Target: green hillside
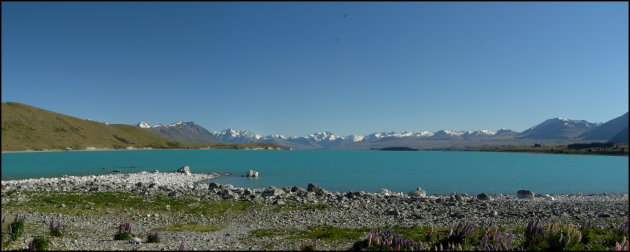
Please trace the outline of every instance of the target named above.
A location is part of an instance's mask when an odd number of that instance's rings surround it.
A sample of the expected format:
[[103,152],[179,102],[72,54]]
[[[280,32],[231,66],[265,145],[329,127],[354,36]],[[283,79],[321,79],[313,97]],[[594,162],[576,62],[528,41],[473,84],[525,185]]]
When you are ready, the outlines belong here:
[[140,128],[134,126],[121,124],[107,124],[77,118],[14,102],[2,103],[1,127],[2,135],[2,151],[45,150],[64,150],[68,148],[75,150],[84,150],[91,147],[98,149],[116,149],[139,148],[168,149],[204,148],[221,149],[266,148],[284,148],[273,144],[259,143],[241,145],[210,143],[189,143],[172,141]]

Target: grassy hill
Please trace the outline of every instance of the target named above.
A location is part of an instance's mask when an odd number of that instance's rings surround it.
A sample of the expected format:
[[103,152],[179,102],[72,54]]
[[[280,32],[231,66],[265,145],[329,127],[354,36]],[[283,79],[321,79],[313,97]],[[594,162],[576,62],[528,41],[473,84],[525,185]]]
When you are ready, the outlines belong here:
[[272,149],[287,149],[280,146],[264,143],[240,144],[198,143],[192,143],[173,141],[137,127],[123,124],[107,124],[77,118],[14,102],[2,103],[1,128],[2,134],[1,151],[46,150],[64,150],[68,148],[75,150],[84,150],[88,148],[105,149],[147,148],[160,149],[177,149],[200,148],[223,149]]

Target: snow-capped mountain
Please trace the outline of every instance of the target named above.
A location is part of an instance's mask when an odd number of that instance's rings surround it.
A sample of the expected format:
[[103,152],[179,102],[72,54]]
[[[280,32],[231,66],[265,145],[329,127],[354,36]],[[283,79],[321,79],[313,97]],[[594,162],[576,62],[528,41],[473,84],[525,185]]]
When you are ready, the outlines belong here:
[[141,123],[136,124],[137,127],[144,128],[151,128],[152,126],[144,122],[139,122]]
[[235,130],[231,128],[228,128],[218,132],[211,132],[220,142],[229,143],[242,143],[257,142],[264,138],[260,135],[252,132],[241,130]]
[[517,135],[516,138],[525,139],[574,139],[586,132],[594,129],[601,124],[587,122],[584,120],[572,120],[565,118],[559,117],[546,120],[540,124],[526,130]]
[[153,126],[145,122],[139,122],[136,126],[150,131],[159,135],[176,141],[193,142],[218,142],[218,139],[212,134],[204,128],[198,125],[193,122],[178,122],[168,125],[157,124]]
[[[152,126],[144,121],[135,125],[163,136],[177,141],[200,142],[244,143],[257,142],[267,142],[297,149],[367,149],[377,147],[406,146],[417,147],[443,147],[473,144],[482,144],[487,145],[507,143],[511,144],[530,139],[551,140],[574,139],[596,128],[602,124],[592,123],[582,120],[572,120],[560,117],[547,120],[521,133],[503,128],[496,131],[487,129],[463,131],[449,130],[440,130],[436,132],[423,131],[413,132],[409,131],[399,132],[377,132],[366,135],[357,135],[339,136],[329,131],[317,132],[304,136],[294,136],[288,137],[284,135],[274,134],[265,136],[249,131],[229,128],[211,133],[202,127],[191,122],[178,122],[168,125],[159,124]],[[616,123],[622,119],[615,119]],[[627,114],[622,118],[627,118]]]

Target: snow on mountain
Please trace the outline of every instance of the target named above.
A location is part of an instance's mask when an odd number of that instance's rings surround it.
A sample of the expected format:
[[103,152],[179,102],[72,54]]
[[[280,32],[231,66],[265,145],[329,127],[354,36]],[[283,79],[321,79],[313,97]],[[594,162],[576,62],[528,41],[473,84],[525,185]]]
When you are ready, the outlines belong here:
[[518,134],[517,138],[540,139],[572,139],[593,129],[601,124],[591,123],[584,120],[572,120],[565,118],[559,117],[547,120]]
[[152,126],[144,122],[139,122],[141,123],[136,124],[137,127],[144,128],[151,128]]
[[255,133],[243,130],[235,130],[231,128],[228,128],[218,132],[212,132],[212,134],[216,136],[221,142],[228,143],[239,143],[254,142],[258,141],[263,138],[260,134],[255,134]]
[[496,134],[498,132],[494,131],[485,129],[484,130],[480,130],[468,131],[463,134],[463,135],[474,136],[492,136]]

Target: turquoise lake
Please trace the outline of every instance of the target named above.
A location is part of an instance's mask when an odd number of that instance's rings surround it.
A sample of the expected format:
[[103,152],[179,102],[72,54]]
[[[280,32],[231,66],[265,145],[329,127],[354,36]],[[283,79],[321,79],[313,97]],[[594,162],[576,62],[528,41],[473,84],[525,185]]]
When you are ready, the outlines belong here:
[[[308,183],[315,183],[330,191],[359,191],[374,192],[383,187],[396,192],[407,192],[419,186],[431,194],[469,193],[513,193],[521,189],[528,189],[538,193],[628,193],[628,156],[598,156],[510,153],[421,151],[409,152],[334,150],[257,151],[237,150],[138,150],[134,151],[92,151],[72,152],[2,153],[2,180],[75,175],[110,174],[115,169],[125,172],[134,172],[158,170],[162,172],[173,171],[187,164],[193,172],[215,172],[233,174],[213,180],[218,183],[254,188],[273,186],[298,186],[306,189]],[[240,176],[250,169],[260,171],[260,177],[253,179]]]

